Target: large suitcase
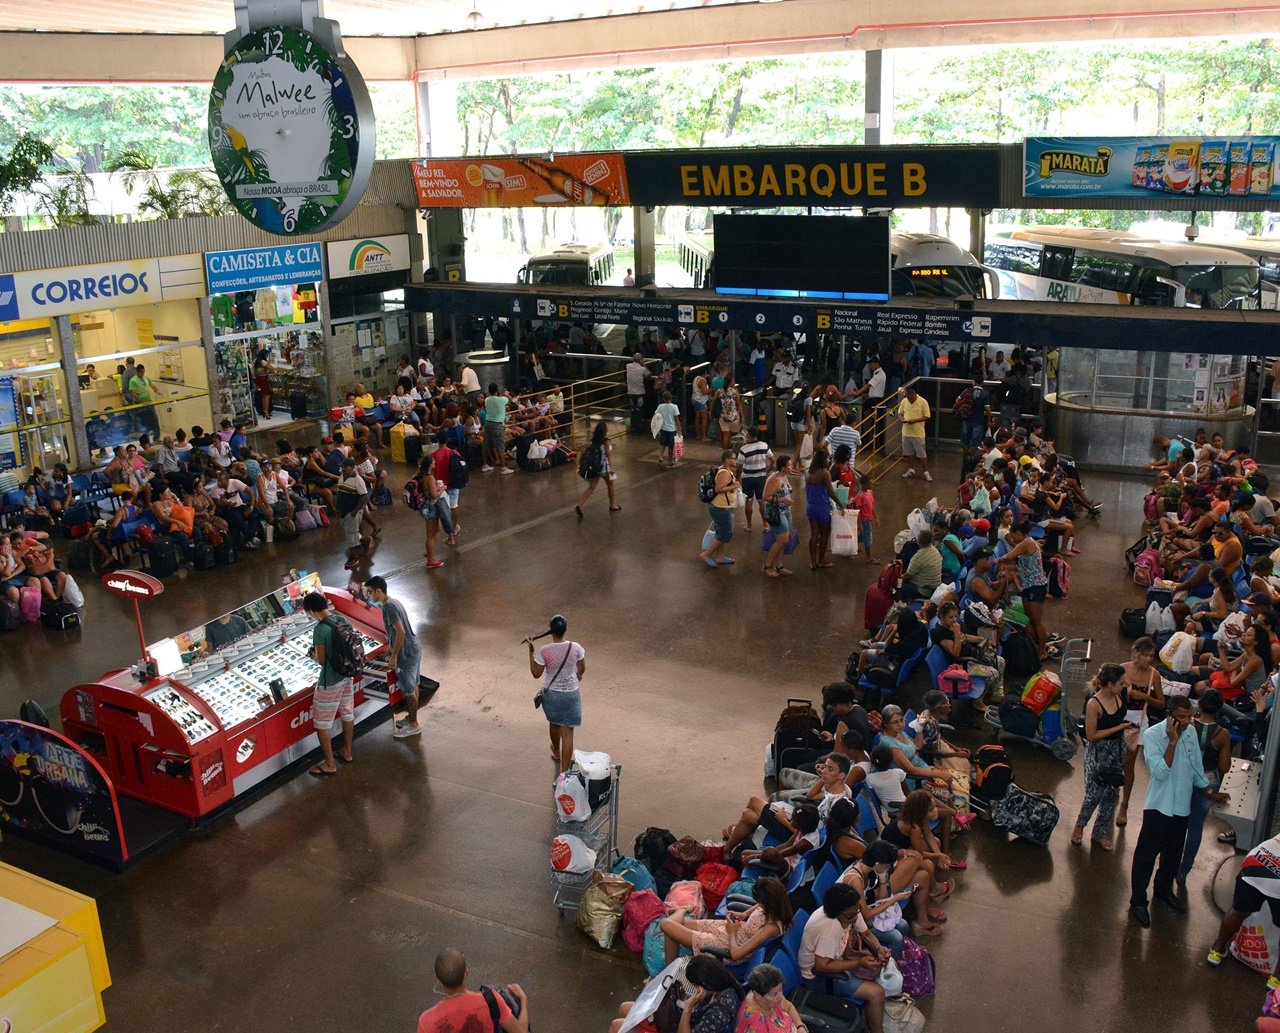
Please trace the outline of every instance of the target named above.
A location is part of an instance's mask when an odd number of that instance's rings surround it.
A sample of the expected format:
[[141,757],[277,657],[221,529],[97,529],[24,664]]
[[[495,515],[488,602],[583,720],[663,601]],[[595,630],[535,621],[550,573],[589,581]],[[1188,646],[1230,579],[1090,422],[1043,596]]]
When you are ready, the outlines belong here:
[[[403,422],[392,426],[389,433],[391,454],[392,461],[398,463],[405,463],[409,462],[406,446],[406,438],[420,436],[411,424]],[[419,456],[422,445],[419,441]]]
[[1058,807],[1052,796],[1028,791],[1013,783],[1008,788],[1003,798],[991,806],[990,814],[993,824],[1009,833],[1040,846],[1046,846],[1060,816]]
[[304,391],[292,391],[289,396],[290,402],[290,414],[292,419],[297,420],[305,419],[308,414],[308,406],[307,393]]
[[180,570],[183,562],[181,549],[176,539],[168,535],[161,535],[154,538],[147,548],[149,564],[149,573],[160,578],[171,576]]
[[416,469],[420,466],[423,447],[421,434],[409,435],[404,438],[404,446],[406,461],[410,466]]
[[860,1008],[850,1000],[835,995],[820,993],[801,988],[794,991],[788,996],[810,1033],[867,1033],[869,1028]]

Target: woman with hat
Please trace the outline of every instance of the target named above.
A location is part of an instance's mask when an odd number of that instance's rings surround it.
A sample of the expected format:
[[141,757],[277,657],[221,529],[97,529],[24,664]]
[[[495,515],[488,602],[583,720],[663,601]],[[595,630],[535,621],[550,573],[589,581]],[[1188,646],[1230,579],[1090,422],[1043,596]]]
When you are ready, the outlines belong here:
[[532,677],[543,678],[542,688],[535,699],[535,706],[541,706],[548,721],[551,746],[551,757],[561,772],[566,771],[572,759],[574,730],[581,722],[580,678],[585,674],[585,651],[579,643],[565,640],[568,620],[558,613],[551,618],[549,628],[552,643],[535,650],[533,635],[525,639],[529,649],[529,660]]

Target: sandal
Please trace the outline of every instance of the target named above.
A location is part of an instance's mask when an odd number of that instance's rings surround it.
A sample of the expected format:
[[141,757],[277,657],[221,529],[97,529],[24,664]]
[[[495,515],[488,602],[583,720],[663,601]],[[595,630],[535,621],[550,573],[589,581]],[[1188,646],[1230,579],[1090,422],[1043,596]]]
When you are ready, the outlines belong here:
[[308,774],[314,777],[336,777],[338,773],[338,769],[328,770],[318,765],[310,768]]
[[1071,845],[1080,846],[1083,844],[1083,829],[1077,827],[1074,832],[1070,840]]
[[912,928],[912,938],[917,940],[923,937],[931,937],[941,935],[944,931],[941,926],[935,925],[919,925]]
[[1105,851],[1110,852],[1114,850],[1114,843],[1110,840],[1094,836],[1091,839],[1092,843]]
[[956,883],[953,878],[942,883],[931,892],[928,900],[936,902],[944,900],[952,894],[956,888]]
[[948,870],[955,871],[962,871],[966,870],[968,866],[966,861],[953,859],[949,863]]
[[934,924],[944,924],[948,917],[946,913],[939,908],[931,906],[927,908],[927,916],[930,922]]
[[777,579],[781,576],[779,572],[776,568],[765,568],[766,576]]

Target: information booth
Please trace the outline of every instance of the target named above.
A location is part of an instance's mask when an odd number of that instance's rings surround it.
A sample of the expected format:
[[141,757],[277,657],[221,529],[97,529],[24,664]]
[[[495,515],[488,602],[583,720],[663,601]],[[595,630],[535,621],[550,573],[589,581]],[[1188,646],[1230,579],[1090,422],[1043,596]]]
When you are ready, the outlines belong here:
[[[295,772],[320,743],[312,725],[311,703],[318,667],[309,656],[314,621],[302,611],[302,599],[309,591],[320,591],[362,636],[367,663],[354,692],[356,726],[383,721],[402,696],[386,685],[385,638],[378,612],[346,591],[320,586],[318,575],[309,575],[196,628],[147,646],[148,663],[109,671],[96,681],[71,687],[61,698],[62,734],[21,722],[0,722],[0,783],[8,797],[31,781],[30,806],[0,806],[0,824],[73,853],[119,867],[250,794],[276,776]],[[56,787],[47,773],[68,773]],[[47,758],[32,768],[32,753]]]

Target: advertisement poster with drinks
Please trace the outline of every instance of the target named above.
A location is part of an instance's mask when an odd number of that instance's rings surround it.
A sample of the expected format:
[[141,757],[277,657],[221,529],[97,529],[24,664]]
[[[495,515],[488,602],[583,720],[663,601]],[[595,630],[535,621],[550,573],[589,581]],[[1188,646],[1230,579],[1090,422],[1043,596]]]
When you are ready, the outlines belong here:
[[1276,136],[1220,137],[1165,137],[1027,138],[1024,143],[1024,196],[1047,198],[1134,198],[1147,196],[1270,199],[1276,196],[1276,162],[1280,139]]
[[540,156],[494,157],[414,161],[411,165],[419,206],[423,208],[577,206],[614,206],[630,204],[630,198],[623,158],[620,153],[595,153],[546,158]]

